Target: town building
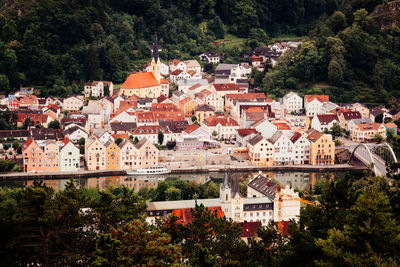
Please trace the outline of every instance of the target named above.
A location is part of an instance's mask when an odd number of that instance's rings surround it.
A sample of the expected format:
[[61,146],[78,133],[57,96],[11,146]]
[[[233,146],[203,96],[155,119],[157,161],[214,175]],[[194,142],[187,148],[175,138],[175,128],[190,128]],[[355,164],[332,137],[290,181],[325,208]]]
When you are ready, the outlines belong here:
[[305,135],[297,132],[293,134],[293,135],[290,139],[290,140],[293,144],[293,163],[296,164],[309,164],[310,160],[310,142],[306,137]]
[[358,142],[373,142],[376,135],[381,135],[383,139],[386,139],[386,130],[385,126],[381,123],[378,123],[374,122],[372,123],[363,123],[355,125],[355,127],[350,130],[350,136],[351,140]]
[[308,135],[307,138],[310,142],[310,165],[334,165],[335,153],[335,145],[332,139],[332,136],[321,132],[316,130],[312,130]]
[[216,64],[220,63],[221,57],[221,55],[215,51],[207,51],[199,55],[201,61],[205,61],[209,63]]
[[205,120],[209,117],[215,116],[215,109],[213,106],[205,104],[198,106],[195,109],[195,110],[194,114],[199,122],[203,122]]
[[113,83],[110,81],[90,81],[84,84],[84,89],[83,94],[84,92],[85,97],[93,97],[100,98],[105,96],[105,92],[107,87],[108,89],[108,96],[114,95],[113,94]]
[[94,139],[90,139],[86,141],[85,146],[85,158],[86,166],[88,170],[102,170],[106,169],[106,148],[103,144],[98,138],[94,137]]
[[287,113],[298,113],[302,111],[303,109],[303,99],[297,94],[293,92],[291,92],[287,94],[282,98],[282,102],[285,106]]
[[33,138],[29,138],[28,140],[22,147],[23,160],[24,172],[43,172],[44,170],[44,153],[37,143]]
[[67,138],[61,143],[63,145],[62,146],[60,150],[60,171],[63,172],[74,172],[79,170],[80,168],[80,151],[78,147],[74,144]]
[[258,166],[273,166],[274,164],[274,156],[275,152],[274,145],[260,134],[256,134],[255,136],[248,140],[247,146],[249,150],[249,159],[251,164]]
[[216,134],[216,137],[226,139],[236,139],[237,135],[237,131],[239,128],[239,124],[233,119],[229,117],[221,116],[212,116],[214,117],[209,117],[204,121],[204,125],[208,128],[208,133],[209,131],[212,135]]
[[104,145],[106,149],[106,169],[111,170],[121,169],[120,168],[120,149],[112,140],[108,140]]
[[293,163],[294,151],[294,144],[290,141],[290,137],[285,134],[281,131],[277,131],[268,141],[273,145],[274,149],[274,164],[282,164]]
[[335,123],[340,124],[338,116],[335,114],[322,114],[320,115],[316,115],[312,118],[311,123],[311,129],[314,129],[322,132],[326,131],[330,131],[332,127]]
[[138,164],[138,168],[146,168],[150,166],[157,166],[158,164],[159,156],[159,152],[157,148],[150,142],[145,138],[142,138],[135,146],[136,148],[139,152],[139,158],[137,162]]
[[[169,92],[169,85],[167,81],[161,76],[160,69],[160,60],[158,55],[158,51],[154,50],[153,53],[153,58],[151,62],[151,72],[139,73],[130,74],[120,88],[119,95],[131,96],[135,95],[142,98],[145,97],[156,98],[162,95],[168,96]],[[157,43],[157,37],[155,42]]]
[[304,105],[305,111],[307,116],[313,116],[321,114],[321,108],[323,104],[324,103],[329,101],[329,96],[327,95],[305,95],[304,98]]

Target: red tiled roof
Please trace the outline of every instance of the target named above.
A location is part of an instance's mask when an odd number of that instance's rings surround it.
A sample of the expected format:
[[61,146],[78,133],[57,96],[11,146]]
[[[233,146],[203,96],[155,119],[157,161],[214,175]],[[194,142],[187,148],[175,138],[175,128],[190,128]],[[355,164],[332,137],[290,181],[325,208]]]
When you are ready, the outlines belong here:
[[156,112],[156,111],[160,112],[164,111],[169,112],[175,111],[179,111],[179,109],[175,104],[171,103],[152,103],[151,111]]
[[316,99],[322,103],[324,102],[328,102],[329,100],[329,95],[305,95],[305,99],[307,102],[311,102],[315,99]]
[[292,143],[298,142],[296,141],[303,135],[298,132],[296,132],[290,139]]
[[157,81],[152,72],[143,72],[145,73],[140,73],[130,74],[123,84],[122,84],[120,88],[123,89],[128,89],[143,88],[157,86],[161,84]]
[[239,129],[237,130],[240,136],[244,136],[243,137],[254,133],[258,133],[259,132],[255,129],[251,128],[252,129]]
[[371,124],[370,123],[360,124],[357,125],[358,128],[363,131],[372,130],[378,130],[379,128],[382,124],[380,123],[375,123],[375,122]]
[[111,135],[114,139],[114,140],[118,138],[125,139],[129,139],[129,135],[127,133],[124,133],[120,134],[111,134]]
[[277,125],[278,130],[289,130],[291,129],[290,126],[289,126],[285,123],[273,123],[276,127]]
[[22,149],[23,151],[27,149],[34,141],[32,137],[30,137],[24,144],[22,147]]
[[171,75],[176,76],[182,73],[183,71],[184,70],[177,69],[170,74]]
[[248,222],[244,221],[246,222],[240,223],[238,224],[242,226],[242,232],[241,237],[252,237],[257,236],[258,229],[261,228],[261,223],[260,221],[254,222]]
[[315,142],[319,140],[324,134],[323,133],[316,130],[312,130],[314,131],[311,131],[307,137],[307,139],[308,139],[313,142]]
[[354,119],[361,119],[361,115],[360,112],[356,111],[340,111],[337,113],[342,114],[343,114],[343,116],[346,121]]
[[386,123],[385,126],[388,128],[397,128],[398,127],[395,123],[391,122],[390,123]]
[[182,61],[178,59],[173,59],[175,60],[171,60],[169,63],[169,65],[173,65],[176,66],[180,63],[182,62]]
[[215,84],[213,85],[216,91],[238,91],[239,89],[237,85],[233,83],[228,83],[224,84]]
[[322,115],[317,115],[318,119],[322,125],[325,125],[330,123],[335,120],[338,121],[339,121],[339,120],[336,114],[320,114]]
[[239,126],[239,124],[233,119],[229,117],[219,116],[211,116],[213,117],[208,117],[205,122],[207,126],[209,126],[213,127],[219,124],[220,124],[223,126]]
[[247,100],[258,99],[266,99],[266,97],[264,93],[238,93],[234,94],[226,94],[226,99],[236,100],[249,99]]
[[196,124],[192,124],[188,126],[184,131],[189,134],[198,129],[199,127],[200,129],[200,126]]
[[[184,225],[186,225],[190,223],[192,223],[193,219],[192,217],[191,208],[183,208],[185,209],[181,209],[173,210],[172,214],[177,217],[180,218],[175,222]],[[220,206],[217,207],[208,207],[206,208],[212,212],[212,213],[216,213],[216,214],[218,218],[222,218],[226,216],[225,215]]]

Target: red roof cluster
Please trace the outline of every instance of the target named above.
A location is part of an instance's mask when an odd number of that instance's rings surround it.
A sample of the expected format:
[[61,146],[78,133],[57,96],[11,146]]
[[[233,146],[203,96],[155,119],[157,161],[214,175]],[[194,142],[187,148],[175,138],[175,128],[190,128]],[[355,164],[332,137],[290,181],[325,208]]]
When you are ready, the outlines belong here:
[[215,84],[213,85],[216,91],[238,91],[239,89],[237,85],[233,83],[228,83],[224,84]]
[[217,124],[221,124],[221,126],[239,126],[239,124],[233,119],[229,117],[221,116],[211,116],[213,117],[208,117],[205,121],[206,125],[209,126],[213,127],[219,125]]
[[305,98],[306,102],[311,102],[315,99],[316,99],[320,102],[322,103],[330,101],[329,100],[329,95],[305,95]]

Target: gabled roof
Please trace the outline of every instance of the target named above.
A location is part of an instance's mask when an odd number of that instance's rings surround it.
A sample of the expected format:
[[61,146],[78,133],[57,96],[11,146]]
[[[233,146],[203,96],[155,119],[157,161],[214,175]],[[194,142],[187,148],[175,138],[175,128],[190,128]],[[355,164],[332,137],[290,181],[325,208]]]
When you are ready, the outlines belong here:
[[233,83],[227,83],[223,84],[215,84],[213,85],[216,91],[238,91],[239,89],[237,85]]
[[375,122],[371,124],[367,123],[368,124],[358,124],[357,127],[362,131],[375,130],[375,131],[379,129],[380,128],[382,124],[380,123],[375,123]]
[[298,139],[300,139],[302,136],[303,135],[298,132],[295,132],[294,134],[290,139],[292,143],[296,143]]
[[361,115],[360,112],[356,111],[345,111],[343,112],[339,112],[339,114],[343,114],[343,116],[346,121],[354,119],[361,119]]
[[24,144],[22,147],[22,150],[26,150],[31,144],[35,142],[31,136]]
[[320,114],[322,115],[317,115],[318,120],[320,121],[321,125],[326,125],[336,120],[338,122],[339,120],[336,114]]
[[123,84],[122,84],[120,88],[123,89],[130,89],[143,88],[157,86],[161,84],[157,81],[152,72],[145,72],[143,73],[138,73],[130,74]]
[[221,126],[239,126],[239,124],[233,119],[229,117],[221,116],[210,116],[212,117],[208,117],[205,121],[205,125],[213,127],[216,126],[219,124],[221,124]]
[[248,100],[259,99],[266,99],[266,97],[264,93],[234,93],[232,94],[226,94],[225,97],[227,99],[235,100],[244,99]]
[[275,144],[283,134],[281,130],[280,132],[279,130],[268,140],[273,144]]
[[137,143],[136,143],[135,147],[138,149],[140,149],[143,145],[147,143],[148,139],[147,141],[147,138],[143,138]]
[[251,128],[249,129],[238,129],[237,131],[239,135],[243,137],[248,135],[258,133],[256,129]]
[[325,134],[316,130],[312,130],[307,137],[307,140],[308,138],[311,142],[315,142],[319,140],[319,139]]
[[323,103],[329,101],[329,95],[305,95],[304,97],[306,102],[310,103],[311,102],[315,99],[316,99],[320,102]]
[[250,139],[248,141],[249,144],[253,146],[255,145],[264,139],[264,137],[259,134],[256,135]]
[[215,110],[215,108],[214,107],[207,104],[202,104],[204,105],[197,106],[195,109],[195,111],[210,111],[214,112]]
[[275,196],[279,186],[280,185],[275,182],[274,182],[268,177],[261,174],[257,176],[249,182],[247,186],[268,197],[272,202],[275,198]]
[[133,122],[112,122],[111,124],[110,122],[111,129],[112,131],[117,132],[119,131],[130,132],[134,131],[137,127],[137,124]]
[[174,70],[174,71],[170,73],[170,76],[177,76],[183,72],[183,70],[179,69],[178,69]]
[[189,134],[200,128],[200,126],[196,124],[192,124],[188,126],[184,131],[185,132]]

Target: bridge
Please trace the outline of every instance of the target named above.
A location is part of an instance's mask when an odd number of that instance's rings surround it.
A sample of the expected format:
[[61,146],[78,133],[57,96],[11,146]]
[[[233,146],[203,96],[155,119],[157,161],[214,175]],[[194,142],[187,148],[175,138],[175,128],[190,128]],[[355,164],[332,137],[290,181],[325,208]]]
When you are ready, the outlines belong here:
[[395,154],[392,148],[387,142],[379,144],[371,143],[366,144],[362,143],[352,147],[348,147],[350,152],[352,152],[348,162],[349,164],[354,157],[357,158],[374,172],[376,176],[386,176],[387,172],[386,169],[387,164],[392,163],[396,163],[398,162]]

